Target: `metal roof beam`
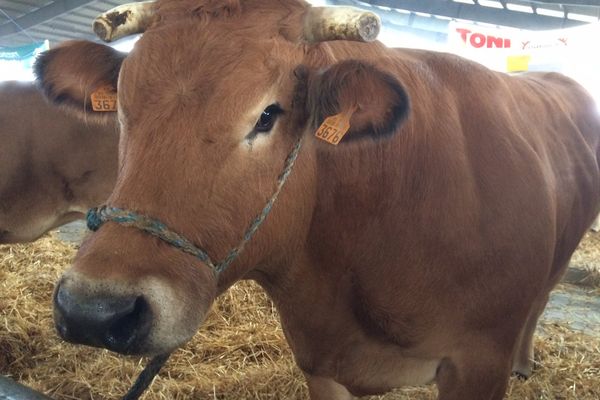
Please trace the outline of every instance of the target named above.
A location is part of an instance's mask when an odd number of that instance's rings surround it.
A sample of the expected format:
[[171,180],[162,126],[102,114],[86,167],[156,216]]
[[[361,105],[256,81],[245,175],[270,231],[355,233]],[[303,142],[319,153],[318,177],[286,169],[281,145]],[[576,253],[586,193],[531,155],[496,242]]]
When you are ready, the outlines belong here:
[[458,3],[451,1],[396,0],[368,0],[373,5],[401,9],[430,14],[444,16],[449,18],[470,20],[505,26],[514,27],[524,29],[557,29],[581,25],[584,22],[535,14],[526,13],[504,9],[491,8],[473,4]]
[[90,27],[87,29],[85,29],[86,25],[82,26],[77,24],[70,24],[66,21],[60,21],[59,20],[43,25],[54,31],[58,31],[69,32],[79,37],[93,35],[93,31],[90,23]]
[[[28,13],[17,19],[14,21],[24,29],[30,28],[39,24],[46,22],[51,19],[82,6],[93,1],[94,0],[57,0],[32,12]],[[21,30],[13,23],[4,23],[0,28],[0,37],[16,33],[17,33]]]
[[600,0],[531,0],[531,2],[536,3],[546,3],[558,5],[567,5],[587,6],[600,7]]
[[41,39],[40,40],[40,41],[44,40],[57,41],[74,40],[80,38],[76,35],[74,35],[66,33],[47,33],[43,31],[38,31],[40,32],[34,32],[34,35]]
[[1,4],[0,6],[0,10],[1,9],[6,12],[7,11],[13,13],[11,16],[9,12],[9,14],[11,18],[17,18],[24,15],[31,10],[31,8],[25,5],[14,3],[10,2],[12,3]]

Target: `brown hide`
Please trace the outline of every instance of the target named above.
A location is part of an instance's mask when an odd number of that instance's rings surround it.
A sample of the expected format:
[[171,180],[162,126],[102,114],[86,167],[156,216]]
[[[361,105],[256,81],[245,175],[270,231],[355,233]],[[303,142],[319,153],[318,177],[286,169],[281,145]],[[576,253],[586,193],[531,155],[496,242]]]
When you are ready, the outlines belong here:
[[48,102],[34,84],[22,82],[2,82],[0,89],[0,243],[24,242],[34,240],[49,230],[68,222],[84,217],[87,209],[106,200],[113,188],[117,170],[118,131],[114,121],[114,113],[111,121],[83,120]]
[[[108,222],[87,240],[56,288],[55,316],[61,335],[74,342],[106,347],[125,353],[156,354],[173,350],[194,335],[214,297],[239,279],[257,279],[275,302],[298,365],[306,374],[312,399],[347,399],[351,394],[380,393],[402,385],[437,381],[440,400],[502,399],[511,369],[526,375],[531,372],[531,342],[536,321],[582,235],[600,209],[600,121],[591,97],[574,81],[554,73],[510,77],[452,55],[414,50],[388,49],[379,43],[331,42],[313,45],[298,42],[306,4],[294,1],[160,1],[156,19],[121,66],[119,81],[122,168],[109,204],[158,218],[220,261],[239,240],[271,195],[287,155],[300,134],[304,143],[294,170],[269,216],[233,266],[216,277],[198,260],[141,231]],[[354,109],[350,132],[337,147],[315,139],[314,130],[325,116]],[[257,128],[270,104],[282,108],[272,129],[257,134]],[[41,73],[39,79],[45,86],[62,77],[48,77]],[[97,303],[107,304],[100,314],[93,310]],[[65,63],[57,54],[51,54],[54,63]]]

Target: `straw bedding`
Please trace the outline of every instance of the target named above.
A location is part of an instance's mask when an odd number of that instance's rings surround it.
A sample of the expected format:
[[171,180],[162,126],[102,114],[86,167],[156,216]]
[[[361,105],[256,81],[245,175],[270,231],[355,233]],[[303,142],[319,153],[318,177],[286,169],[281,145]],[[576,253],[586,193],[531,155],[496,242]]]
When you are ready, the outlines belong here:
[[[54,332],[51,311],[51,297],[54,284],[73,256],[75,248],[50,235],[30,245],[0,246],[0,373],[8,376],[58,399],[115,399],[124,394],[146,361],[137,358],[117,356],[105,351],[62,343]],[[220,298],[204,326],[187,346],[174,354],[142,399],[307,399],[307,390],[300,372],[295,366],[278,321],[276,312],[260,288],[250,282],[240,282]],[[537,367],[534,377],[524,382],[512,377],[507,399],[561,399],[600,400],[600,338],[576,333],[563,326],[544,324],[544,336],[536,339]],[[586,264],[591,271],[600,265],[600,234],[589,234],[575,259],[579,265]],[[435,387],[401,389],[385,396],[370,398],[390,400],[411,399],[416,400],[435,399]]]
[[600,295],[600,232],[594,233],[590,231],[585,236],[571,259],[571,265],[583,271],[583,273],[576,283],[580,286],[587,287],[595,290],[598,295]]

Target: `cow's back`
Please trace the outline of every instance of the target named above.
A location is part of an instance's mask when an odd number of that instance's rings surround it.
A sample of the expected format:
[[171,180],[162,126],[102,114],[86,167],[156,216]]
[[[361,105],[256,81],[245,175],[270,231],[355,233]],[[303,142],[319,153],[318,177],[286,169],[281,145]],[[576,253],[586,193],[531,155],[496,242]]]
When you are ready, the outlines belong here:
[[536,129],[531,132],[530,143],[540,158],[540,162],[548,168],[546,183],[553,188],[556,199],[556,233],[557,243],[555,269],[565,265],[581,238],[584,231],[588,229],[600,209],[600,115],[597,106],[589,94],[576,82],[558,73],[530,73],[511,80],[516,93],[522,93],[523,99],[518,106],[524,103],[530,105],[526,109],[530,115],[523,115],[523,126],[532,121]]

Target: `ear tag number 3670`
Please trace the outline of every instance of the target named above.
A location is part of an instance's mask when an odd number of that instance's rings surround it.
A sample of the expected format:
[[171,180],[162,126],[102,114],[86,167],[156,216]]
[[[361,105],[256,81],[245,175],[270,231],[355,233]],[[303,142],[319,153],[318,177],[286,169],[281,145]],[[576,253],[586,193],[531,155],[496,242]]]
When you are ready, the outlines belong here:
[[108,85],[100,87],[95,91],[91,94],[92,110],[100,112],[112,112],[117,111],[117,94],[114,90],[111,85]]
[[320,139],[332,144],[337,145],[348,131],[350,127],[350,119],[355,109],[351,109],[346,112],[327,117],[317,130],[315,136]]

